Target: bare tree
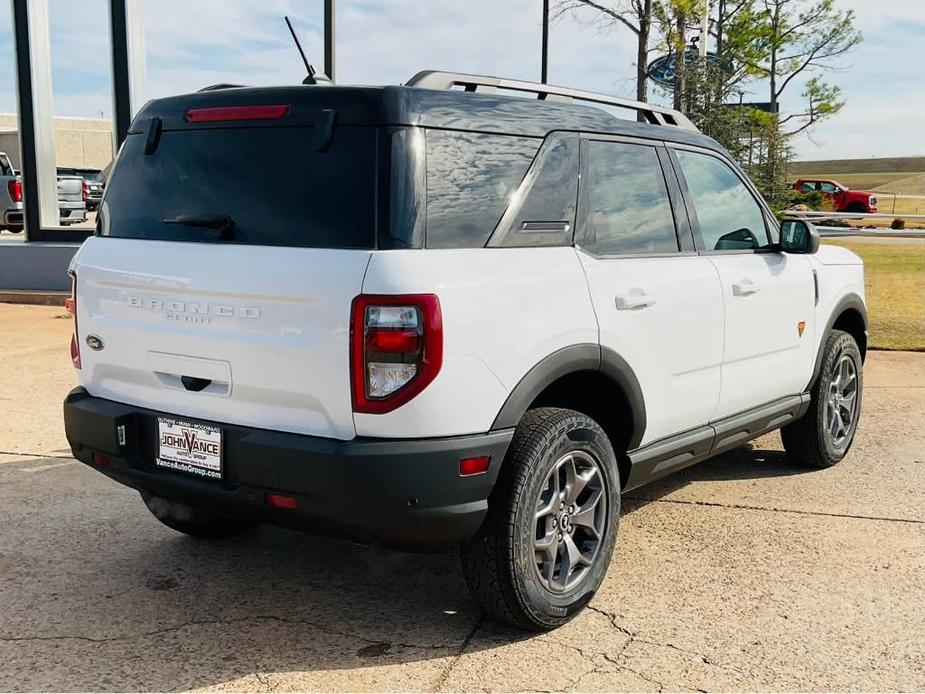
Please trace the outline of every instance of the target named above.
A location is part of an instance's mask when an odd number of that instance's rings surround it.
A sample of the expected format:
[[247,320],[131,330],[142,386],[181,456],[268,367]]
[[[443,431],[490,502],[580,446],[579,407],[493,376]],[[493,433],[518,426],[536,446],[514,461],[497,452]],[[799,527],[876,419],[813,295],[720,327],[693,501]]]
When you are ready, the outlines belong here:
[[[782,95],[795,79],[801,76],[834,69],[833,60],[847,53],[863,39],[854,26],[854,12],[835,9],[834,0],[762,0],[751,19],[759,29],[753,32],[762,55],[749,62],[751,76],[768,79],[769,99],[774,112]],[[819,121],[837,112],[844,104],[839,100],[840,90],[837,86],[828,84],[818,77],[813,77],[807,83],[802,95],[808,104],[805,109],[781,119],[781,123],[790,122],[795,126],[787,135],[802,132]]]
[[577,10],[590,9],[598,13],[595,22],[607,28],[622,27],[633,33],[636,39],[636,99],[641,102],[647,102],[647,71],[650,37],[652,25],[653,0],[556,0],[554,7],[553,18],[557,19],[566,14],[575,14]]

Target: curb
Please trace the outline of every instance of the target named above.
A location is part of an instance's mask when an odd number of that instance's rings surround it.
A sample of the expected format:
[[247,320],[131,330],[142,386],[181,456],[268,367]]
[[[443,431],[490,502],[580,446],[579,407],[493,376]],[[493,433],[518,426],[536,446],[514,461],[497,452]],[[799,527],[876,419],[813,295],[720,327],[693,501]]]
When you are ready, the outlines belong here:
[[0,289],[0,303],[5,303],[48,306],[57,306],[64,307],[65,301],[69,296],[68,292],[43,291],[35,290],[4,290]]

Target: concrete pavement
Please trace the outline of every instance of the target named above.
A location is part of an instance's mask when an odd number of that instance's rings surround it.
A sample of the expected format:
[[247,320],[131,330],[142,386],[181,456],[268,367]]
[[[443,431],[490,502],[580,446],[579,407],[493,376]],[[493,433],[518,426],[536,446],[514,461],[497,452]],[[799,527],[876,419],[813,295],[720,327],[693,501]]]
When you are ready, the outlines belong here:
[[70,324],[61,309],[0,305],[0,330],[7,350],[0,368],[0,670],[0,690],[517,690],[923,690],[925,682],[925,354],[872,352],[865,371],[864,414],[850,457],[831,471],[806,471],[787,462],[776,434],[628,495],[613,567],[590,608],[563,629],[541,636],[519,633],[482,619],[465,590],[454,553],[423,556],[394,553],[267,527],[239,541],[200,543],[176,534],[149,516],[137,495],[70,459],[60,422],[60,401],[75,381],[66,353]]

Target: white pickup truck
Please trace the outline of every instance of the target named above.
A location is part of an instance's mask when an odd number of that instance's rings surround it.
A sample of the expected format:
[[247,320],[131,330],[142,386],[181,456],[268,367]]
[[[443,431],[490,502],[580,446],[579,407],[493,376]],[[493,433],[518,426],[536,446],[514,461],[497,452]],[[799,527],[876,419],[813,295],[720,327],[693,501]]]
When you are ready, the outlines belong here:
[[[12,166],[6,153],[0,151],[0,206],[3,210],[0,230],[6,230],[16,234],[23,230],[23,192],[21,176]],[[88,188],[82,177],[74,175],[57,175],[58,204],[61,226],[68,226],[86,221]]]

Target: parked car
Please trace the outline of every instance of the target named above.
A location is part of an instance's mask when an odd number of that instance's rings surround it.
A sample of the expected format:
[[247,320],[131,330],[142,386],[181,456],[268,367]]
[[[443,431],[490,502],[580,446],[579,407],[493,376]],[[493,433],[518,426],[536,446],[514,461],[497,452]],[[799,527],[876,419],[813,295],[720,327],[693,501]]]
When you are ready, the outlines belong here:
[[[0,205],[3,209],[1,228],[18,234],[23,228],[23,193],[20,173],[13,169],[6,154],[0,151]],[[83,179],[78,176],[70,176],[58,175],[57,180],[57,189],[60,224],[66,226],[86,221],[86,206],[84,196]]]
[[80,176],[84,182],[84,197],[86,205],[88,211],[95,211],[98,207],[101,201],[105,186],[101,170],[89,168],[71,167],[58,167],[58,175],[73,175]]
[[[823,469],[845,458],[858,426],[867,335],[862,262],[844,247],[824,246],[807,221],[779,222],[731,156],[677,112],[589,93],[488,77],[424,72],[402,87],[308,86],[218,90],[150,101],[137,116],[110,176],[97,234],[84,243],[72,262],[73,361],[81,383],[64,401],[65,431],[75,458],[140,493],[148,509],[166,526],[198,538],[231,537],[264,521],[404,548],[432,550],[460,545],[465,581],[490,616],[529,629],[552,629],[571,619],[590,601],[610,566],[623,493],[778,428],[791,461]],[[483,86],[532,93],[536,101],[483,92]],[[618,119],[593,103],[628,110],[633,120]]]
[[873,193],[862,191],[854,191],[834,180],[806,179],[800,179],[793,184],[793,188],[801,193],[821,192],[825,199],[831,201],[835,212],[876,213],[878,201]]

